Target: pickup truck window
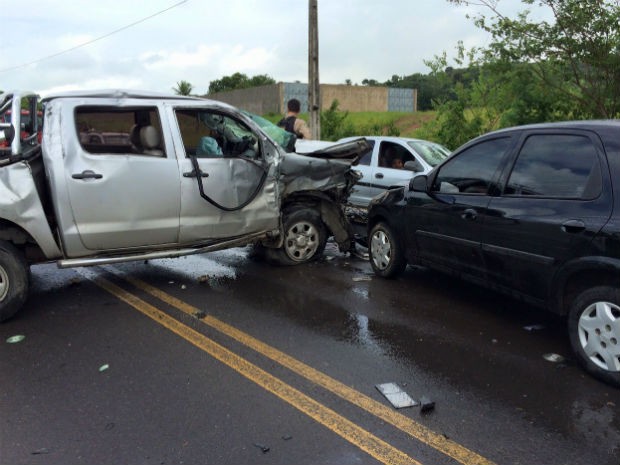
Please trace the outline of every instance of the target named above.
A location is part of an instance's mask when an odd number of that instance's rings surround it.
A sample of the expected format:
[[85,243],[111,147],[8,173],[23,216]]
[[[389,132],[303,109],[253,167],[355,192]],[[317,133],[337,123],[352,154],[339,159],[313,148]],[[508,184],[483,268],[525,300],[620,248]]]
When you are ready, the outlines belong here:
[[558,198],[593,199],[601,193],[601,173],[596,150],[591,140],[587,137],[576,135],[567,135],[549,134],[530,136],[525,142],[520,152],[511,174],[505,191],[505,195],[553,197]]
[[76,128],[81,146],[86,151],[92,154],[131,154],[164,157],[165,153],[161,132],[161,123],[157,109],[153,107],[129,108],[84,106],[76,108]]
[[260,154],[258,139],[254,134],[244,123],[228,115],[202,109],[184,109],[175,111],[185,151],[187,157],[194,156],[201,158],[242,157],[253,159],[258,159]]

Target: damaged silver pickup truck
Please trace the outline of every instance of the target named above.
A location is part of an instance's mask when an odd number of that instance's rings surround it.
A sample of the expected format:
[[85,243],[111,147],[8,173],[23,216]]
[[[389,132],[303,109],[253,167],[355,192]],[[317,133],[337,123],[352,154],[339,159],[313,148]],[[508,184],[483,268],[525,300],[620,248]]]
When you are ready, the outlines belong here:
[[[63,268],[188,255],[253,244],[266,258],[281,264],[307,263],[321,254],[328,236],[333,236],[343,252],[352,246],[352,232],[344,214],[344,203],[359,175],[350,167],[368,147],[364,138],[304,155],[292,152],[294,138],[278,128],[260,126],[262,119],[219,102],[196,98],[127,91],[92,91],[49,96],[39,102],[35,94],[15,92],[0,94],[0,322],[14,315],[27,298],[30,264],[53,262]],[[43,107],[42,129],[36,118],[21,119],[23,114],[35,115]]]

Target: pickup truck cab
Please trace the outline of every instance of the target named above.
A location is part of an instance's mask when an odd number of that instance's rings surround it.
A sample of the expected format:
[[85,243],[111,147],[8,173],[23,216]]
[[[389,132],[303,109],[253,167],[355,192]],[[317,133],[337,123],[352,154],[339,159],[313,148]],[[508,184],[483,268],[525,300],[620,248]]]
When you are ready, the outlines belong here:
[[[203,99],[132,91],[89,91],[53,95],[42,99],[44,125],[40,143],[36,117],[28,134],[21,133],[20,108],[28,107],[29,114],[36,114],[38,102],[35,94],[14,92],[0,95],[0,151],[0,322],[12,316],[27,299],[29,265],[55,261],[59,267],[88,266],[134,260],[179,256],[253,244],[270,260],[287,265],[307,262],[320,256],[328,236],[332,236],[344,252],[352,245],[350,227],[344,215],[344,204],[358,176],[350,167],[368,144],[362,139],[304,155],[289,152],[245,113],[226,104]],[[10,122],[1,122],[10,110]]]

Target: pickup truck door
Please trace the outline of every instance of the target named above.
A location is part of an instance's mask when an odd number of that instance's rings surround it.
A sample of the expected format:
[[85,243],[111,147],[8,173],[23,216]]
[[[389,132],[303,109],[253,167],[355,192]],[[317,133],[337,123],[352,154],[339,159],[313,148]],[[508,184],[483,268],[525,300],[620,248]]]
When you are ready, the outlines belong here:
[[[66,107],[65,121],[71,121],[74,114],[76,124],[59,124],[58,131],[62,131],[62,152],[54,156],[54,163],[63,163],[56,171],[52,165],[52,189],[56,197],[55,206],[64,238],[66,251],[69,256],[87,255],[93,252],[171,244],[178,242],[180,193],[179,168],[175,157],[164,141],[157,107],[121,108],[113,105],[99,106]],[[139,115],[149,121],[158,138],[156,150],[133,146],[130,141],[132,127]],[[50,150],[57,150],[59,145],[50,143]],[[66,184],[66,198],[63,191],[62,184]],[[59,118],[50,120],[52,125]]]
[[257,234],[279,229],[280,209],[276,171],[279,152],[270,140],[241,117],[224,109],[186,108],[171,108],[169,115],[177,129],[174,133],[175,145],[180,168],[181,202],[180,243],[185,244]]

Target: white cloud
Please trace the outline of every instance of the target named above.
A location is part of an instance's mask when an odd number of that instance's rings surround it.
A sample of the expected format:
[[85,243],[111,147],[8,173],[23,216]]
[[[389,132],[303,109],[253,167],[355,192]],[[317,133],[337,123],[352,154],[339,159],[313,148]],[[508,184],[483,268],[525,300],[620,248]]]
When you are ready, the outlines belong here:
[[[16,8],[13,0],[0,0],[3,22],[2,59],[0,63],[0,89],[24,88],[37,90],[52,89],[82,89],[97,86],[142,87],[146,90],[169,91],[180,80],[190,81],[198,93],[206,92],[210,81],[238,72],[249,75],[266,74],[279,81],[307,81],[308,2],[304,0],[230,0],[226,2],[211,0],[192,0],[144,21],[139,21],[176,4],[177,0],[152,0],[148,2],[131,2],[116,0],[96,3],[73,0],[58,2],[31,0],[26,8]],[[446,51],[452,56],[457,40],[463,40],[468,47],[485,43],[485,34],[475,28],[462,9],[442,0],[392,0],[388,3],[368,0],[319,1],[319,40],[320,76],[323,83],[341,83],[348,79],[360,83],[365,77],[383,81],[395,75],[429,72],[423,61]],[[514,10],[521,4],[516,0],[505,0],[501,4]],[[54,56],[60,52],[93,40],[99,39],[88,45]],[[19,66],[36,61],[33,65]]]

